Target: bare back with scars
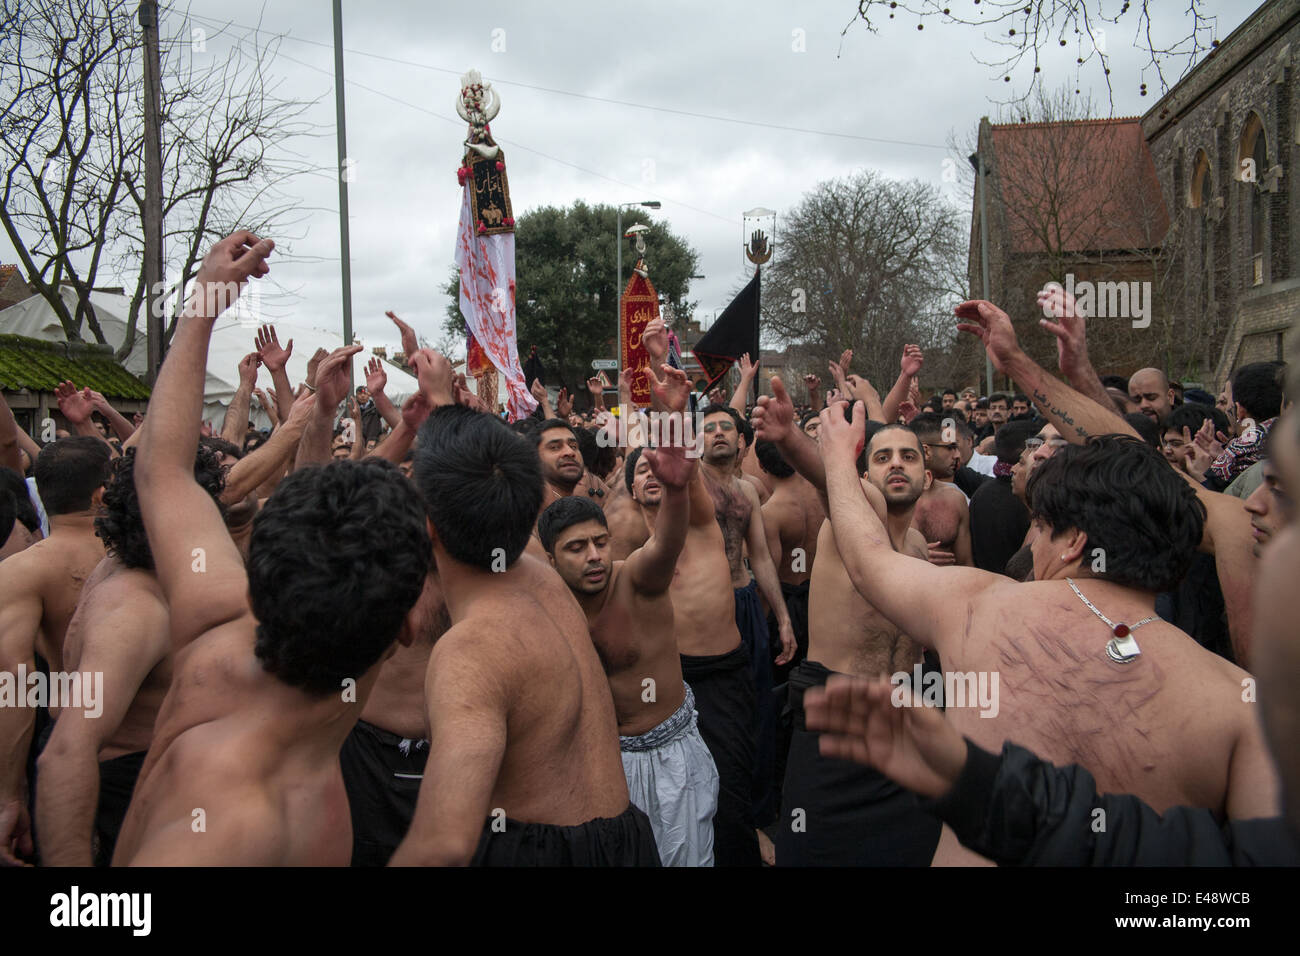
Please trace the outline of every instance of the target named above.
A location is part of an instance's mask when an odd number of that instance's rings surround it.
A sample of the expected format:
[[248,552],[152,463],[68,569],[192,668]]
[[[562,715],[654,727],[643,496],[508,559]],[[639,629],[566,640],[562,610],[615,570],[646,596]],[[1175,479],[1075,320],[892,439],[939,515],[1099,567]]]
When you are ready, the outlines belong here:
[[498,807],[508,817],[521,822],[569,826],[621,814],[630,806],[609,685],[589,635],[586,617],[555,570],[526,553],[500,574],[458,565],[439,548],[436,557],[453,625],[432,648],[425,687],[430,729],[430,752],[415,814],[407,838],[394,856],[394,864],[468,864],[488,818]]

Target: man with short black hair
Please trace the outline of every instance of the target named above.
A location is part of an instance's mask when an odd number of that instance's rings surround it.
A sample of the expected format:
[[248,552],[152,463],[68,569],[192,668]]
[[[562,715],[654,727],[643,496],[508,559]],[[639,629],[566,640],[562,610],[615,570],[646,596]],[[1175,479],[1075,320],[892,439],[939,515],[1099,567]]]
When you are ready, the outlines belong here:
[[968,566],[972,564],[968,500],[964,492],[953,483],[960,459],[956,421],[951,419],[946,420],[935,414],[926,414],[914,418],[910,426],[920,439],[926,456],[926,468],[930,476],[928,485],[917,502],[912,525],[925,537],[931,562],[940,565],[956,564]]
[[439,399],[421,430],[415,454],[415,479],[424,497],[435,564],[452,625],[431,649],[425,687],[431,746],[414,818],[391,863],[402,865],[660,865],[650,821],[630,800],[618,747],[616,715],[607,680],[580,607],[554,569],[525,552],[545,494],[537,452],[496,417],[453,404],[451,365],[430,351],[420,381]]
[[643,461],[652,474],[641,483],[644,500],[656,512],[652,537],[623,562],[611,559],[609,530],[602,509],[584,497],[561,498],[547,507],[538,522],[538,531],[550,561],[586,614],[592,641],[604,667],[614,701],[623,766],[631,801],[648,815],[664,866],[711,866],[719,785],[717,767],[699,732],[694,693],[684,679],[674,634],[674,611],[669,593],[690,518],[690,487],[698,464],[678,446],[644,452]]
[[1208,470],[1206,484],[1212,490],[1223,490],[1235,478],[1262,457],[1261,449],[1269,431],[1281,410],[1283,394],[1282,381],[1285,374],[1285,364],[1280,362],[1260,362],[1248,364],[1238,369],[1232,380],[1233,410],[1238,423],[1239,431]]
[[942,403],[941,410],[946,411],[954,407],[958,399],[957,392],[950,387],[943,390],[941,394],[941,399]]
[[[33,473],[50,526],[50,535],[0,563],[0,672],[64,673],[63,642],[84,585],[104,556],[103,542],[95,535],[94,520],[109,472],[111,448],[98,437],[76,436],[54,441],[39,452]],[[0,863],[16,864],[33,853],[29,787],[42,739],[57,713],[57,706],[49,708],[0,707]]]
[[1017,393],[1012,396],[1011,413],[1012,418],[1019,418],[1030,414],[1031,409],[1028,397],[1022,393]]

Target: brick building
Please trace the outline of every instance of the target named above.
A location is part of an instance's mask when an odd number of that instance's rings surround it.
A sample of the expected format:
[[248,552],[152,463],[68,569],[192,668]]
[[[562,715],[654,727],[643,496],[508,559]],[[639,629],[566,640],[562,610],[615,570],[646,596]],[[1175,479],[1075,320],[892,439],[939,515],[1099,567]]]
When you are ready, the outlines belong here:
[[1300,315],[1300,189],[1293,182],[1300,158],[1300,98],[1297,94],[1297,68],[1300,64],[1300,0],[1276,0],[1260,7],[1143,117],[1142,124],[1175,223],[1167,244],[1185,284],[1183,300],[1188,311],[1209,316],[1206,332],[1215,357],[1206,370],[1206,381],[1220,387],[1238,367],[1252,361],[1293,358],[1296,345],[1295,319]]
[[[1173,377],[1217,390],[1242,363],[1291,356],[1295,348],[1294,320],[1300,313],[1300,190],[1291,185],[1300,151],[1300,96],[1296,95],[1296,69],[1300,52],[1300,0],[1275,0],[1262,5],[1142,117],[1038,124],[994,124],[982,119],[975,163],[983,162],[987,196],[976,178],[968,275],[972,291],[982,291],[982,229],[988,227],[989,296],[1007,309],[1028,352],[1051,367],[1055,364],[1054,340],[1036,327],[1035,292],[1048,279],[1108,284],[1110,305],[1121,305],[1122,315],[1095,316],[1089,325],[1090,348],[1099,371],[1127,374],[1144,365],[1162,367]],[[1121,283],[1149,303],[1149,320],[1115,299]],[[981,202],[987,206],[987,224],[981,221]]]

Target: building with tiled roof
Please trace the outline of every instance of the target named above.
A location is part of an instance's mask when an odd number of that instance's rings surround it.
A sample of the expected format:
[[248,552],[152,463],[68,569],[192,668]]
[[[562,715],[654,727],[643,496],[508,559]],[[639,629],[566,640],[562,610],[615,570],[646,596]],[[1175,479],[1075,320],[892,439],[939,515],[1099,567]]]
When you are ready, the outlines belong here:
[[0,388],[20,425],[33,435],[40,434],[39,423],[48,417],[60,427],[67,427],[59,415],[53,390],[64,381],[70,381],[79,387],[88,387],[103,394],[118,411],[128,416],[135,411],[144,412],[150,392],[149,387],[126,370],[113,356],[113,349],[106,345],[41,340],[13,334],[0,334]]

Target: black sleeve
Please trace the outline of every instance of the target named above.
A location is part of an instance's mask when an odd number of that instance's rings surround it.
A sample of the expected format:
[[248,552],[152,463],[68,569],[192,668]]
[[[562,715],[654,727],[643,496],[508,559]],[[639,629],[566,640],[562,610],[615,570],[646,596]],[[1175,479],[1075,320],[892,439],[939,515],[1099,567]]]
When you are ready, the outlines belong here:
[[941,799],[927,802],[930,810],[950,825],[963,844],[1002,865],[1119,866],[1167,866],[1300,865],[1300,843],[1282,818],[1234,821],[1222,826],[1208,809],[1176,807],[1161,815],[1133,795],[1098,795],[1092,774],[1078,765],[1060,769],[1018,746],[1006,743],[999,757],[968,742],[968,759],[952,790]]

